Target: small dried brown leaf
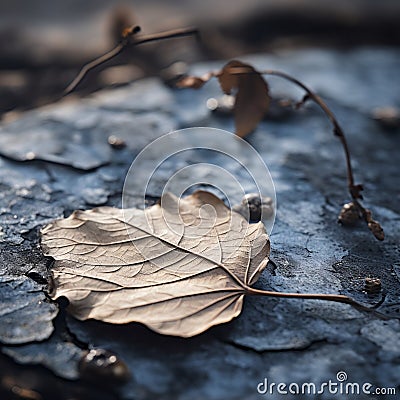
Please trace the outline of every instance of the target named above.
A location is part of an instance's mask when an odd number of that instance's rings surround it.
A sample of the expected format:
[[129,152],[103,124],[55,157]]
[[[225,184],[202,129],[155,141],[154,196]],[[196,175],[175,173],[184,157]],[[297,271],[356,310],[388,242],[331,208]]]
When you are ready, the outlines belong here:
[[227,208],[221,200],[207,192],[200,191],[181,200],[168,193],[163,196],[160,203],[145,210],[102,207],[87,211],[75,211],[70,217],[56,221],[42,230],[42,247],[45,254],[54,258],[55,262],[52,270],[56,287],[54,297],[66,296],[70,302],[69,310],[77,318],[83,320],[92,318],[118,324],[136,321],[144,324],[159,333],[188,337],[198,334],[214,325],[229,321],[241,312],[244,295],[248,286],[255,282],[268,261],[269,251],[269,238],[262,223],[249,225],[243,217]]
[[227,94],[231,94],[234,89],[237,90],[234,107],[235,121],[235,132],[238,136],[243,137],[253,131],[264,116],[268,109],[270,101],[268,85],[260,73],[255,70],[251,65],[236,60],[232,60],[225,65],[218,77],[221,88]]
[[241,68],[244,74],[247,69],[249,73],[253,73],[254,68],[245,64],[240,61],[236,60],[232,60],[226,64],[218,75],[218,79],[222,90],[225,94],[230,95],[232,94],[232,90],[238,88],[238,82],[241,76],[242,75],[233,73],[233,68]]

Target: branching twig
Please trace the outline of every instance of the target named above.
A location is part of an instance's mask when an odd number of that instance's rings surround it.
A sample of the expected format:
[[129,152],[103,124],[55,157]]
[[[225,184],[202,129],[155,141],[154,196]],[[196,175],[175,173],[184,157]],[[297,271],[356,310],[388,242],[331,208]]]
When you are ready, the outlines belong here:
[[[361,192],[364,187],[360,184],[355,184],[351,162],[349,147],[343,130],[333,113],[324,101],[318,95],[297,79],[286,73],[275,70],[265,70],[261,71],[251,70],[249,68],[237,67],[231,67],[228,71],[232,74],[252,74],[256,73],[266,75],[278,76],[293,83],[303,89],[306,93],[302,100],[296,104],[296,108],[301,107],[306,101],[311,100],[315,102],[325,113],[333,125],[333,132],[341,141],[345,155],[347,171],[347,182],[350,195],[353,201],[352,204],[357,210],[358,215],[363,218],[374,235],[379,240],[384,240],[384,232],[378,221],[373,220],[371,211],[363,207],[359,201],[363,199]],[[211,75],[218,77],[222,72],[218,72]]]
[[[349,191],[353,199],[362,199],[360,192],[362,189],[362,185],[355,185],[351,163],[349,148],[343,131],[335,116],[323,100],[315,93],[304,84],[297,79],[284,72],[273,70],[254,71],[263,75],[270,75],[277,76],[289,81],[302,88],[306,93],[302,100],[295,105],[296,109],[300,108],[302,106],[309,100],[313,100],[324,112],[332,123],[334,135],[339,137],[342,143],[345,154],[347,170],[347,178]],[[239,68],[232,67],[230,73],[233,74],[242,74],[255,73],[245,68]]]
[[378,222],[373,220],[371,211],[362,206],[359,201],[363,199],[361,192],[364,187],[360,184],[355,184],[351,162],[350,153],[347,141],[344,132],[332,111],[320,97],[300,81],[289,75],[280,71],[272,70],[266,70],[264,71],[260,71],[260,74],[277,76],[287,80],[295,84],[300,87],[306,92],[306,96],[302,100],[297,106],[301,106],[309,99],[314,101],[324,112],[330,120],[333,126],[333,132],[341,141],[345,155],[347,171],[347,176],[348,188],[354,204],[371,231],[378,240],[384,240],[384,235],[383,230]]
[[98,66],[112,59],[122,52],[125,48],[155,41],[180,37],[198,34],[198,30],[194,28],[186,28],[176,29],[148,35],[136,36],[136,34],[140,31],[140,27],[136,26],[125,30],[122,34],[122,39],[115,47],[103,55],[84,65],[78,74],[65,90],[63,95],[66,95],[72,92],[82,80],[89,71]]

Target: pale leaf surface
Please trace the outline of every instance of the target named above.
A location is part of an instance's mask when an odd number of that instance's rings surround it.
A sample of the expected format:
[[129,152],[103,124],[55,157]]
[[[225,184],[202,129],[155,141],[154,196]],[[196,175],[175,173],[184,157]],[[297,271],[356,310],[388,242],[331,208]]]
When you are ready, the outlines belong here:
[[56,221],[42,230],[42,247],[45,254],[54,258],[53,274],[55,284],[54,299],[64,295],[70,302],[69,310],[77,318],[83,320],[92,318],[118,324],[137,321],[160,333],[188,337],[198,334],[214,325],[229,321],[241,312],[246,287],[254,282],[265,267],[269,257],[269,238],[262,223],[250,224],[239,214],[228,209],[220,199],[207,192],[200,191],[180,199],[168,193],[162,197],[160,203],[145,210],[102,207],[87,211],[75,211],[70,217]]

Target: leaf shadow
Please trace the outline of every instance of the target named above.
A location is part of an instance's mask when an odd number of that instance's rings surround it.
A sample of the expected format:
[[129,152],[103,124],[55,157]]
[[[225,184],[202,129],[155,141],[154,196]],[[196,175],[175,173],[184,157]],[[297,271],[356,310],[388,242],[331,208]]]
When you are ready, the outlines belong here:
[[71,333],[75,335],[81,341],[91,346],[110,347],[111,351],[113,345],[117,345],[117,347],[134,349],[135,353],[139,353],[150,356],[160,354],[177,356],[190,354],[198,351],[200,347],[218,344],[226,338],[232,330],[232,322],[213,327],[207,331],[193,337],[185,338],[174,336],[162,335],[155,332],[143,325],[135,322],[118,325],[95,320],[80,321],[69,315],[66,318],[67,325]]

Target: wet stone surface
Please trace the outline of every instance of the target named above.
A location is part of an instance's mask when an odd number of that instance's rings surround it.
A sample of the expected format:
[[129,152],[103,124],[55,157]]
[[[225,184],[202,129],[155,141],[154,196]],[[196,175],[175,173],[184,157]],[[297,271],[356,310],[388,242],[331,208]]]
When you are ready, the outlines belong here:
[[[155,78],[112,91],[101,92],[91,98],[62,103],[26,113],[18,120],[0,128],[0,334],[1,350],[12,365],[24,364],[39,382],[48,369],[68,388],[72,379],[84,392],[97,380],[109,388],[98,393],[96,398],[147,399],[258,399],[257,384],[267,377],[270,382],[313,382],[317,385],[335,378],[338,371],[346,371],[349,382],[370,382],[375,386],[400,388],[400,325],[397,319],[382,321],[341,304],[307,300],[282,300],[254,297],[246,299],[242,314],[235,320],[191,339],[162,337],[137,324],[115,326],[95,321],[79,322],[64,312],[65,305],[52,302],[48,297],[51,262],[43,257],[39,245],[39,229],[54,219],[69,215],[74,209],[87,209],[99,205],[121,206],[124,178],[135,156],[152,140],[174,129],[200,125],[232,130],[232,119],[207,111],[206,99],[220,96],[217,82],[211,82],[198,92],[170,90]],[[320,111],[310,104],[296,114],[288,113],[280,119],[265,119],[247,140],[260,154],[270,169],[277,191],[277,216],[271,237],[271,257],[277,267],[269,266],[255,286],[269,290],[347,294],[364,304],[375,304],[381,295],[370,296],[364,291],[365,277],[379,278],[386,297],[381,312],[400,317],[399,248],[399,131],[386,131],[369,114],[375,106],[400,106],[398,87],[399,51],[383,49],[364,49],[347,52],[307,50],[244,58],[260,68],[278,68],[291,73],[318,91],[332,108],[345,129],[352,153],[356,179],[365,185],[365,202],[385,229],[385,242],[377,242],[362,223],[352,227],[342,227],[335,222],[342,205],[350,200],[346,191],[344,161],[341,147]],[[94,367],[82,374],[81,361],[91,348],[106,349],[130,370],[126,380],[107,384],[107,373]],[[192,161],[184,158],[175,167],[172,161],[166,164],[153,185],[149,203],[156,199],[169,175]],[[270,80],[273,94],[300,99],[301,93],[275,78]],[[107,140],[111,134],[127,143],[123,148],[111,147]],[[220,67],[222,62],[193,66],[196,73]],[[181,175],[188,187],[200,176]],[[325,392],[320,398],[341,398]]]
[[53,331],[52,319],[57,315],[57,307],[47,301],[40,285],[25,276],[18,277],[0,276],[0,290],[2,295],[2,299],[0,313],[1,318],[0,335],[2,342],[8,344],[18,344],[43,340],[49,338]]

